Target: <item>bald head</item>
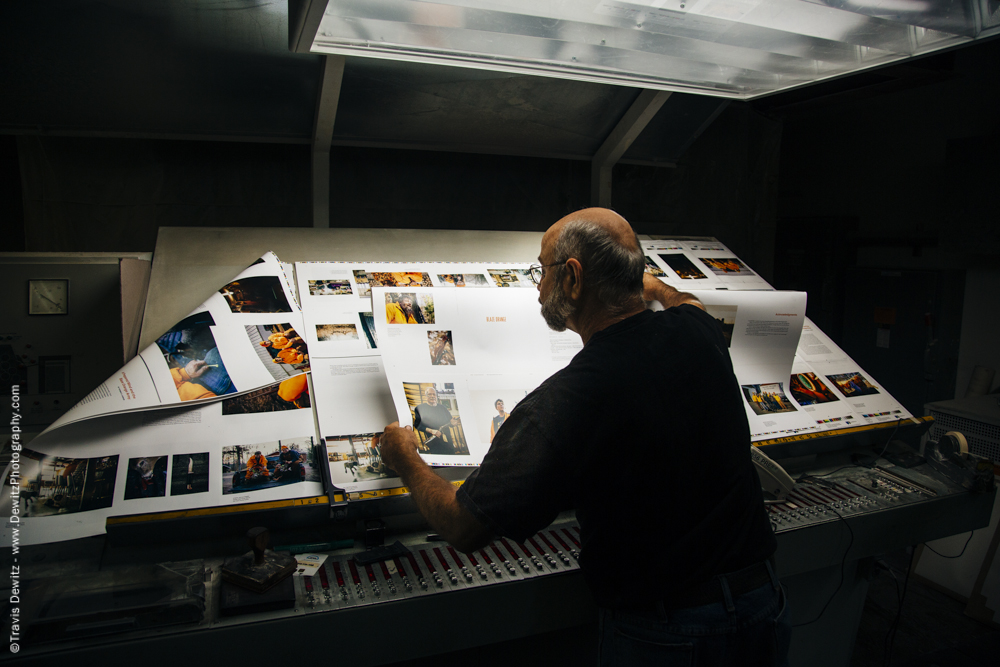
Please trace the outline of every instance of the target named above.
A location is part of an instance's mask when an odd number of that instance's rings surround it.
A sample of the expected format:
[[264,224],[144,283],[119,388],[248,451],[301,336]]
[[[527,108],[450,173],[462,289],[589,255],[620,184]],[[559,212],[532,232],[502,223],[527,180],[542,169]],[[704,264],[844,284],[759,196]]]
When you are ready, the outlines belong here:
[[576,258],[582,264],[585,289],[591,297],[596,298],[609,316],[643,307],[642,275],[645,267],[645,261],[637,237],[628,222],[614,211],[602,208],[588,208],[569,214],[550,227],[542,241],[543,253],[551,258],[550,263],[562,263],[571,258]]
[[561,234],[562,229],[569,223],[578,221],[601,230],[611,239],[627,250],[639,250],[638,242],[635,234],[627,220],[617,213],[609,209],[593,207],[579,210],[562,218],[550,227],[546,234],[553,234],[553,240],[557,240]]

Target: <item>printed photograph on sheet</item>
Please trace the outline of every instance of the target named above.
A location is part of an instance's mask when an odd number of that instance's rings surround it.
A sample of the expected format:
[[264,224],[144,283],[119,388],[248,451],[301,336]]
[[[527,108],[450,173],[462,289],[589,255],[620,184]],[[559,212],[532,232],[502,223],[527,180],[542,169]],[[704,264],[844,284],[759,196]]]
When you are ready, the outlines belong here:
[[381,432],[354,435],[326,437],[327,455],[331,478],[335,484],[344,484],[353,482],[378,480],[396,477],[396,473],[386,466],[381,458],[380,442]]
[[763,384],[741,385],[746,400],[755,414],[760,415],[794,412],[798,409],[793,405],[784,392],[782,382]]
[[676,254],[660,254],[659,257],[682,279],[707,279],[706,275],[688,259],[686,255],[678,253]]
[[21,515],[25,517],[37,517],[57,515],[107,508],[112,506],[118,465],[118,455],[113,456],[79,459],[49,456],[27,449],[22,449],[20,458],[21,470],[21,484],[18,499]]
[[483,287],[490,286],[486,276],[480,273],[475,273],[471,274],[438,274],[437,277],[442,286],[453,287],[465,287],[469,286],[476,287]]
[[386,292],[385,301],[386,323],[391,324],[435,324],[433,296],[428,293],[398,292]]
[[790,390],[792,397],[798,404],[804,406],[830,402],[839,400],[821,380],[813,372],[794,373],[790,377]]
[[358,296],[364,298],[370,298],[371,295],[369,279],[366,271],[364,270],[355,269],[353,272],[357,289]]
[[222,450],[222,494],[243,493],[307,481],[320,481],[320,476],[313,460],[313,437],[305,437],[245,445],[226,446]]
[[648,256],[644,256],[646,266],[646,270],[652,275],[656,277],[663,277],[667,275],[655,262],[652,258]]
[[530,272],[526,269],[522,269],[511,268],[507,269],[487,269],[490,276],[498,287],[533,287],[535,286],[530,277]]
[[474,390],[470,391],[473,413],[476,420],[476,430],[481,441],[491,443],[497,432],[506,421],[514,407],[527,395],[528,390],[510,389],[497,389],[493,390]]
[[280,324],[252,325],[244,327],[248,337],[261,361],[275,380],[280,380],[310,370],[309,357],[306,343],[289,322]]
[[175,496],[207,492],[209,488],[209,452],[176,455],[172,455],[171,466],[170,495]]
[[233,313],[271,313],[292,312],[282,287],[280,278],[276,276],[257,276],[240,279],[232,282],[219,290]]
[[738,306],[722,305],[705,305],[704,307],[707,313],[711,315],[718,323],[728,346],[731,347]]
[[285,411],[311,407],[307,376],[303,373],[256,390],[231,398],[222,400],[222,416],[239,415]]
[[438,455],[467,455],[469,451],[461,420],[453,383],[430,383],[402,382],[404,391],[410,410],[413,423],[413,429],[419,439],[419,448],[422,453]]
[[327,296],[350,295],[353,293],[349,280],[308,280],[308,288],[310,296]]
[[862,375],[858,372],[835,374],[826,376],[845,397],[849,398],[880,393],[878,389],[874,386]]
[[420,272],[376,272],[372,271],[367,274],[370,285],[374,287],[432,287],[433,284],[430,278],[429,274]]
[[710,269],[715,275],[754,275],[739,259],[733,257],[699,257],[698,259]]
[[359,335],[357,330],[357,326],[353,323],[343,323],[341,324],[316,324],[316,330],[317,340],[324,342],[338,342],[359,340]]
[[432,365],[455,365],[455,355],[452,340],[452,331],[432,331],[427,332],[429,352]]
[[377,336],[373,313],[371,312],[360,312],[358,313],[367,346],[371,349],[377,349]]
[[166,496],[168,457],[167,455],[129,458],[126,474],[126,480],[123,497],[126,500],[146,498],[162,497]]
[[211,328],[215,323],[211,314],[207,311],[188,316],[159,338],[156,343],[170,371],[176,389],[181,401],[194,400],[235,393],[237,389],[231,379],[217,347]]

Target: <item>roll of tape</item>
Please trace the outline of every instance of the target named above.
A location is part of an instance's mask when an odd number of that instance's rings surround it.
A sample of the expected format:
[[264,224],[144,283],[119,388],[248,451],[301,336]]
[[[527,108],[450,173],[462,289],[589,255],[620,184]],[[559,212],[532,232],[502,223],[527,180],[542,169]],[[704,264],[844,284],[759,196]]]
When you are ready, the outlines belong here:
[[966,437],[961,432],[955,431],[950,431],[945,433],[945,437],[952,436],[958,444],[960,452],[963,456],[969,453],[968,443]]

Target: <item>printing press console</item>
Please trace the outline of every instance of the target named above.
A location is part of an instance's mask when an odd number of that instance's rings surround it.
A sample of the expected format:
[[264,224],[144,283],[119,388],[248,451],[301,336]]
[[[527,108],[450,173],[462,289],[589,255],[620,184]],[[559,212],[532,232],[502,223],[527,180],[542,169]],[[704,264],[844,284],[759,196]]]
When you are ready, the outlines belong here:
[[[24,605],[24,650],[14,658],[22,664],[40,664],[71,652],[74,658],[125,660],[141,649],[146,664],[175,663],[178,645],[192,655],[221,657],[233,647],[253,645],[256,659],[281,659],[283,644],[261,640],[296,633],[296,657],[318,659],[332,655],[351,665],[378,665],[492,644],[593,622],[595,609],[578,570],[579,531],[569,513],[522,544],[502,539],[473,554],[461,554],[444,542],[430,540],[406,495],[388,494],[382,498],[347,503],[347,513],[330,520],[328,505],[311,505],[313,517],[297,530],[276,531],[276,540],[355,536],[354,545],[331,551],[315,576],[288,578],[285,601],[227,611],[226,586],[219,575],[224,558],[243,549],[238,533],[249,523],[289,524],[284,510],[266,509],[240,516],[189,518],[181,522],[121,522],[104,537],[65,543],[59,555],[37,546],[21,549],[21,562],[29,563],[22,596],[49,608],[34,642],[31,605]],[[974,493],[923,462],[904,467],[875,456],[892,433],[897,448],[930,425],[926,417],[897,428],[891,424],[771,444],[770,453],[798,479],[788,496],[767,506],[778,541],[777,568],[790,600],[793,625],[792,664],[848,665],[874,559],[885,552],[987,526],[996,490]],[[136,589],[121,584],[145,562],[148,569],[176,574],[182,585],[150,595],[145,605],[137,602]],[[383,628],[403,628],[403,641],[317,642],[305,637],[376,637]],[[106,598],[101,612],[70,601],[74,592]],[[195,534],[201,529],[232,538],[181,542],[184,533]],[[383,521],[374,531],[384,544],[371,549],[373,517],[381,513]],[[101,590],[88,589],[88,581],[96,581]],[[805,456],[802,451],[834,450]],[[328,515],[320,522],[317,507]]]

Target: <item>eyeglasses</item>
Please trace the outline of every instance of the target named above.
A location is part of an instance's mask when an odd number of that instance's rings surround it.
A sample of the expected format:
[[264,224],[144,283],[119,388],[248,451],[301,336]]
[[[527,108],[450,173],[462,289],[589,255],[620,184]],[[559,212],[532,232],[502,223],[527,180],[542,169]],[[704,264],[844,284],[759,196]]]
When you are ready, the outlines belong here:
[[534,284],[539,285],[545,274],[546,273],[544,269],[548,267],[561,265],[565,263],[565,261],[546,265],[533,264],[528,268],[530,278]]

